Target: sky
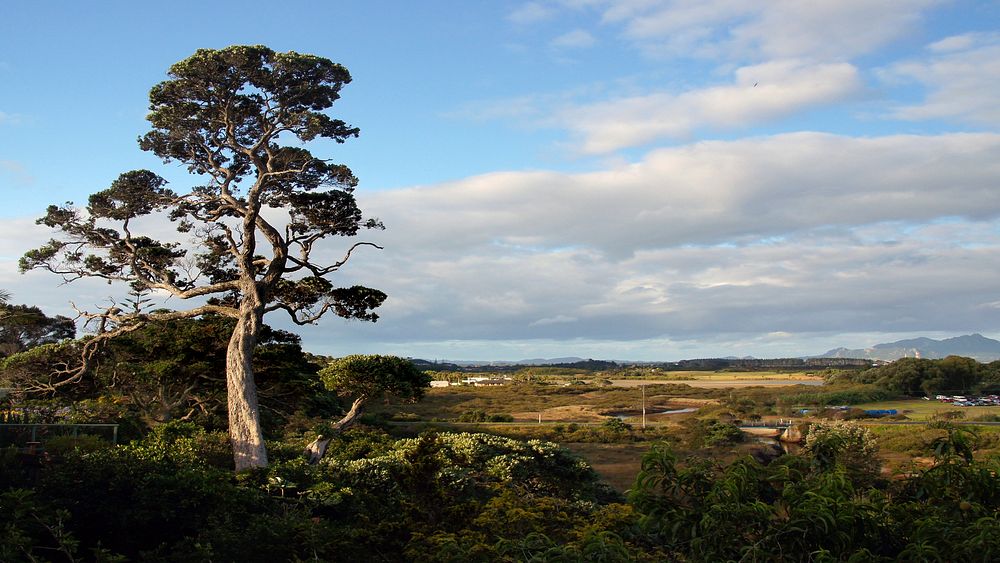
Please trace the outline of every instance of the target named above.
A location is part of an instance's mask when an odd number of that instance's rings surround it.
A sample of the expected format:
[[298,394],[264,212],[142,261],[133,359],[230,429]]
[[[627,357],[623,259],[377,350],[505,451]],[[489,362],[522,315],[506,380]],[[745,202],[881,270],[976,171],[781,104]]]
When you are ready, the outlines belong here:
[[[0,267],[0,287],[12,293],[12,302],[37,305],[50,314],[67,314],[120,299],[126,289],[90,281],[68,284],[46,272],[17,273],[17,258],[55,234],[34,223],[50,203],[83,202],[126,170],[148,168],[167,178],[178,193],[198,183],[176,164],[166,164],[139,149],[135,140],[147,131],[148,92],[173,64],[201,49],[248,43],[323,56],[347,66],[354,78],[330,113],[361,129],[361,136],[347,143],[313,142],[312,153],[349,165],[361,181],[356,196],[366,214],[383,220],[387,230],[363,235],[385,249],[358,251],[333,282],[377,287],[390,295],[374,324],[331,317],[299,331],[307,350],[322,354],[381,353],[430,359],[495,360],[565,357],[652,361],[731,356],[780,357],[818,354],[837,346],[857,348],[914,336],[947,337],[976,332],[1000,338],[1000,2],[931,0],[629,0],[260,2],[6,1],[0,8]],[[340,257],[346,240],[330,241],[327,257]],[[273,313],[267,323],[289,329],[288,321]]]

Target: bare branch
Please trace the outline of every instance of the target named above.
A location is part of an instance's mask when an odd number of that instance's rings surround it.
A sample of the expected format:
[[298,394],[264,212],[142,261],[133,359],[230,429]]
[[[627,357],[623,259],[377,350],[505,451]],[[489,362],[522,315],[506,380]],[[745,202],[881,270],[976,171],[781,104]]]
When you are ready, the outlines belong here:
[[324,267],[318,267],[309,262],[309,252],[304,252],[297,258],[289,255],[288,260],[296,265],[291,268],[286,268],[285,272],[290,273],[298,271],[304,268],[309,270],[314,276],[321,277],[327,275],[336,271],[350,260],[353,253],[358,247],[365,246],[370,246],[383,251],[384,247],[374,243],[368,242],[359,242],[352,245],[341,260]]

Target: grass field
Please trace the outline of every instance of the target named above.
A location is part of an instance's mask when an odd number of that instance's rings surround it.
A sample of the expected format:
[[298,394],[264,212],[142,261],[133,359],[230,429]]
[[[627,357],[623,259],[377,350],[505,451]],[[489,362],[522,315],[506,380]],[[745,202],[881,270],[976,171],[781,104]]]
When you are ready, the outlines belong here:
[[913,399],[876,402],[854,405],[858,408],[867,410],[882,409],[893,409],[913,420],[929,420],[940,414],[947,412],[959,412],[965,415],[958,420],[971,420],[984,415],[1000,415],[1000,406],[988,406],[960,407],[934,400]]
[[[822,391],[817,387],[782,387],[778,385],[815,384],[816,379],[804,373],[749,372],[737,373],[670,372],[671,376],[683,375],[691,378],[667,384],[651,379],[626,379],[632,387],[599,385],[597,378],[584,379],[590,384],[565,385],[567,379],[546,378],[546,383],[522,383],[491,387],[459,386],[429,389],[425,398],[416,404],[386,404],[374,406],[371,410],[413,424],[407,431],[417,434],[431,424],[445,430],[493,433],[521,439],[540,439],[558,442],[585,458],[606,481],[620,492],[632,486],[643,455],[655,440],[668,439],[680,447],[683,421],[732,402],[734,395],[754,400],[758,404],[783,397]],[[917,426],[890,426],[868,421],[879,440],[887,472],[903,469],[916,460],[929,460],[931,441],[944,431]],[[967,421],[986,414],[1000,414],[1000,407],[955,407],[946,403],[916,399],[875,402],[855,406],[866,409],[895,409],[915,421],[929,420],[942,412],[960,411]],[[614,443],[592,437],[611,413],[639,414],[643,394],[637,385],[644,385],[650,430],[641,436]],[[513,416],[515,422],[510,424],[455,424],[458,417],[470,411]],[[679,454],[706,455],[722,460],[747,455],[756,443],[752,441],[710,452],[677,450]],[[1000,452],[1000,427],[979,427],[976,431],[982,438],[980,456]],[[658,416],[651,413],[687,407],[703,407],[702,412]],[[638,430],[639,418],[631,418],[626,420]],[[580,431],[569,430],[579,424]],[[543,423],[537,423],[540,413]]]
[[650,449],[650,443],[626,444],[572,443],[561,444],[585,459],[603,479],[617,491],[624,492],[631,488],[640,469],[642,456]]
[[733,381],[756,380],[823,380],[811,372],[787,372],[765,371],[727,372],[685,371],[671,371],[662,373],[658,378],[663,379],[681,380],[688,379],[712,381]]
[[680,384],[700,388],[723,389],[762,386],[768,387],[775,386],[810,385],[817,386],[823,384],[823,380],[818,378],[782,379],[750,378],[711,378],[676,379],[671,380],[661,379],[617,379],[611,380],[613,385],[617,387],[638,387],[657,384],[662,385]]
[[[390,414],[410,420],[454,420],[464,413],[477,410],[490,414],[509,414],[522,421],[537,420],[540,412],[544,422],[594,422],[604,420],[607,412],[638,410],[642,404],[642,391],[638,388],[583,385],[564,386],[560,385],[516,384],[491,387],[458,386],[429,389],[423,400],[414,404],[375,405],[370,411]],[[648,384],[645,389],[647,411],[667,410],[714,403],[719,397],[727,395],[724,391],[696,388],[686,385],[660,385]]]

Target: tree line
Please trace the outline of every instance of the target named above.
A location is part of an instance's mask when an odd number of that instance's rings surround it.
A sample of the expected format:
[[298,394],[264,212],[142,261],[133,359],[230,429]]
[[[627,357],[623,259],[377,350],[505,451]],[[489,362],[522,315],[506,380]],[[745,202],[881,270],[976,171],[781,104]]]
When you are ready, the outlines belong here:
[[981,363],[971,358],[956,356],[949,356],[942,359],[904,358],[866,370],[838,372],[829,378],[830,383],[845,381],[855,383],[870,384],[894,394],[918,397],[942,394],[993,394],[1000,393],[1000,361]]

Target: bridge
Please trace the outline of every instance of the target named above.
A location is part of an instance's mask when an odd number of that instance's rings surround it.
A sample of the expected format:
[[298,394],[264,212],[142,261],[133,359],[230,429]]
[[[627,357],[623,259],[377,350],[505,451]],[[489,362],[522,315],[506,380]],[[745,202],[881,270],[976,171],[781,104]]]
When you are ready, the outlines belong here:
[[739,428],[744,432],[756,436],[772,438],[777,438],[791,425],[792,421],[785,419],[779,419],[770,421],[747,422],[740,425]]

